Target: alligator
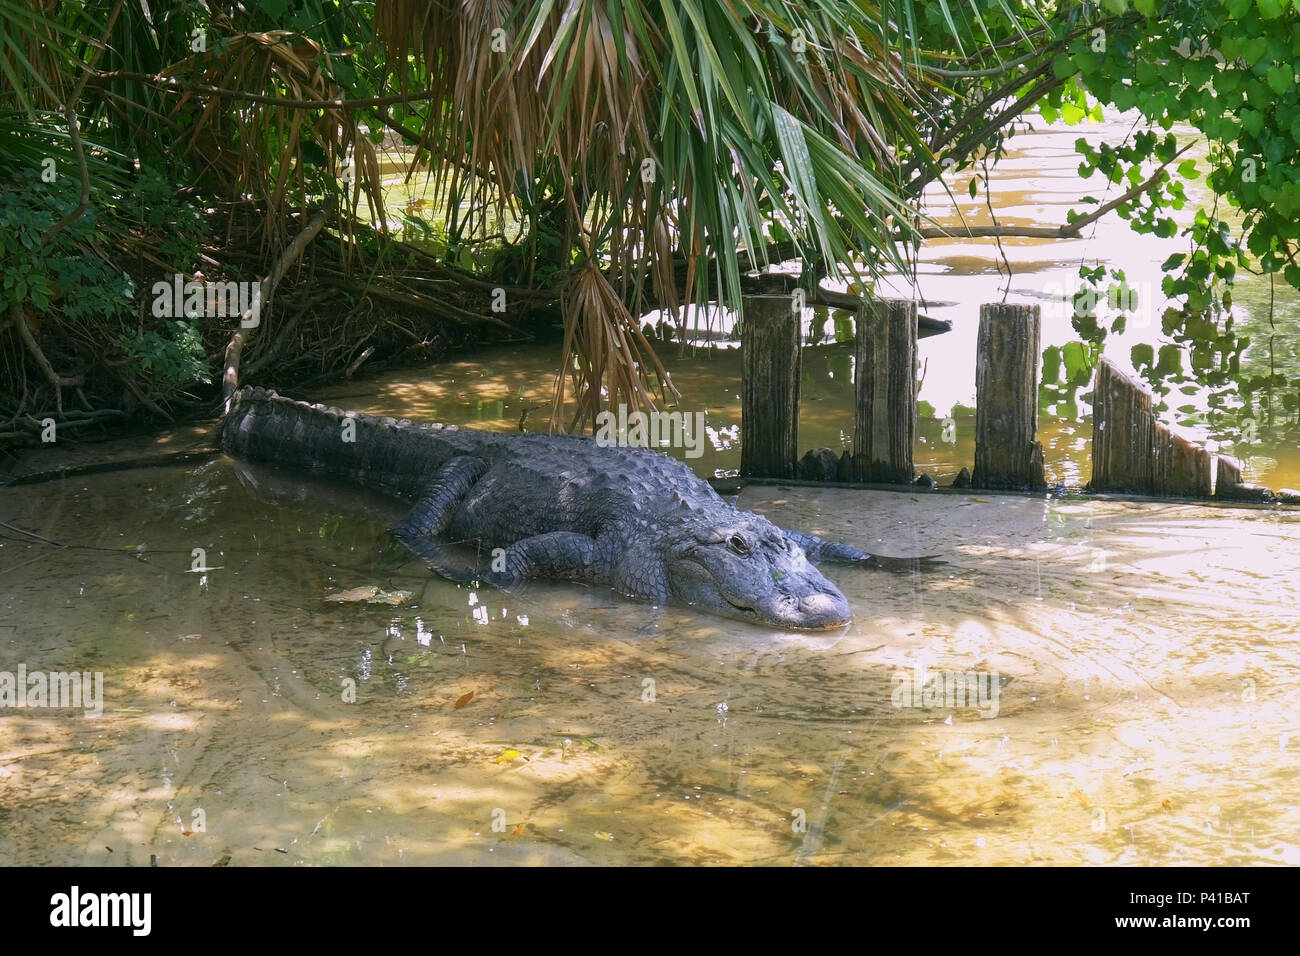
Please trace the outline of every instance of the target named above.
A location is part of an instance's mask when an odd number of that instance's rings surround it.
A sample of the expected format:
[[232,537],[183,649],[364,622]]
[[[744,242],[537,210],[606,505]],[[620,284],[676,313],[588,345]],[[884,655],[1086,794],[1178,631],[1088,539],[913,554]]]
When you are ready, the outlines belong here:
[[[765,517],[733,507],[683,463],[653,449],[599,443],[592,438],[565,435],[509,434],[370,416],[288,399],[266,389],[245,387],[236,393],[221,426],[222,448],[232,456],[336,477],[414,504],[392,535],[438,574],[458,582],[477,580],[505,589],[533,578],[563,579],[611,586],[623,595],[660,604],[675,602],[725,617],[786,629],[829,629],[848,624],[853,613],[843,594],[813,566],[826,560],[902,571],[924,566],[927,558],[890,558],[774,525]],[[455,563],[439,539],[475,544],[492,558],[478,568]]]

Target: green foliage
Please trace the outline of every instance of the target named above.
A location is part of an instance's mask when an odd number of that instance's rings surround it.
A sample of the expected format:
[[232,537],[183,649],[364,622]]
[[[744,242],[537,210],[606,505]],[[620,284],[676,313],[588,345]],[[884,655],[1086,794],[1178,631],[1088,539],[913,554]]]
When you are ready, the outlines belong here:
[[[1164,169],[1165,176],[1115,210],[1139,233],[1187,239],[1187,249],[1164,262],[1162,332],[1171,341],[1157,350],[1140,344],[1131,350],[1135,366],[1161,399],[1157,409],[1167,410],[1169,393],[1207,391],[1212,425],[1230,431],[1235,421],[1252,413],[1252,394],[1262,388],[1269,408],[1290,407],[1273,390],[1295,388],[1274,372],[1244,380],[1241,357],[1250,343],[1233,308],[1233,283],[1241,271],[1281,275],[1288,285],[1300,290],[1300,93],[1294,80],[1300,52],[1300,4],[1241,0],[1151,0],[1132,4],[1127,18],[1111,18],[1077,35],[1052,65],[1058,76],[1069,78],[1064,88],[1043,106],[1045,118],[1072,120],[1062,103],[1073,102],[1081,110],[1080,91],[1118,110],[1137,110],[1143,126],[1123,143],[1092,146],[1082,138],[1076,142],[1082,177],[1103,176],[1112,194],[1125,194]],[[1181,231],[1170,213],[1186,205],[1185,184],[1203,175],[1215,201]],[[1175,124],[1194,126],[1210,143],[1205,169],[1182,155]],[[1075,327],[1084,345],[1099,347],[1107,331],[1088,310],[1075,314]],[[1103,303],[1109,294],[1096,286],[1101,277],[1083,269],[1080,275]],[[1109,332],[1123,332],[1124,310],[1119,310]]]
[[133,290],[130,279],[91,251],[86,242],[99,235],[97,215],[92,208],[45,244],[42,239],[51,227],[78,204],[79,186],[67,177],[59,177],[52,183],[45,183],[35,172],[21,171],[0,193],[0,307],[6,314],[14,306],[32,306],[43,312],[60,299],[59,308],[72,319],[95,315],[118,319],[130,314]]
[[[208,229],[199,211],[175,196],[174,188],[160,172],[145,168],[126,194],[95,189],[88,210],[47,241],[42,241],[52,226],[79,203],[80,184],[72,176],[58,176],[46,183],[36,171],[21,169],[0,191],[0,308],[7,313],[13,306],[47,314],[52,318],[51,330],[62,329],[62,340],[97,342],[104,356],[124,363],[123,371],[163,396],[192,382],[211,382],[200,325],[190,320],[155,320],[137,299],[138,288],[131,276],[101,254],[114,248],[132,227],[165,235],[158,248],[186,267],[196,260],[198,241]],[[145,326],[138,323],[137,316],[145,316]]]
[[185,320],[165,320],[162,331],[133,329],[125,331],[119,337],[120,346],[146,378],[157,388],[168,390],[179,388],[195,381],[207,383],[212,379],[206,361],[203,344],[196,322]]
[[180,264],[188,264],[197,261],[199,250],[199,240],[207,235],[209,227],[200,210],[195,206],[176,197],[174,184],[161,172],[145,165],[118,212],[127,220],[150,230],[161,232],[163,236],[158,248],[168,261]]

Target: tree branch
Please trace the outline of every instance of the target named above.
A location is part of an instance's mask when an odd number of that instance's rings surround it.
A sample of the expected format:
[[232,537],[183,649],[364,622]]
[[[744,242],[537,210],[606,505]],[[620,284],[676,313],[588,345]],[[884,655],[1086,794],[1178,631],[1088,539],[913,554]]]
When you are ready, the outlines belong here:
[[76,110],[78,103],[93,69],[107,45],[114,24],[123,4],[123,0],[117,0],[107,21],[104,35],[91,57],[90,62],[65,103],[64,113],[68,124],[71,142],[78,166],[81,184],[81,192],[78,205],[50,228],[42,237],[42,245],[47,244],[57,234],[83,215],[90,203],[90,179],[83,145],[80,136],[80,128]]
[[66,376],[58,373],[44,354],[31,331],[22,312],[22,307],[17,303],[11,303],[10,323],[16,325],[20,336],[28,350],[49,381],[54,386],[58,413],[63,414],[61,386],[73,387],[84,384],[84,376]]
[[260,316],[260,309],[271,301],[276,287],[289,267],[301,256],[307,245],[319,232],[324,225],[332,206],[332,201],[316,213],[275,262],[261,284],[253,302],[240,318],[240,326],[231,337],[225,353],[223,384],[223,414],[229,411],[232,395],[238,387],[238,376],[243,347],[246,339],[244,323],[256,309]]
[[1117,198],[1106,203],[1086,215],[1059,227],[962,226],[955,229],[946,227],[923,228],[916,230],[922,238],[972,238],[1009,237],[1059,239],[1076,238],[1081,230],[1114,209],[1162,183],[1167,177],[1167,167],[1195,145],[1198,140],[1192,140],[1166,162],[1161,164],[1152,175]]

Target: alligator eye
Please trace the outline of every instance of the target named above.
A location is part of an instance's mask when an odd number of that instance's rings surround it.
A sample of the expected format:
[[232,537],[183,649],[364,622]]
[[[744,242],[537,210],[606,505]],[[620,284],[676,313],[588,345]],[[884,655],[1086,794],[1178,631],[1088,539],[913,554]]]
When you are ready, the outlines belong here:
[[741,555],[747,555],[751,552],[748,544],[742,536],[738,534],[733,534],[728,541],[729,546],[732,551]]

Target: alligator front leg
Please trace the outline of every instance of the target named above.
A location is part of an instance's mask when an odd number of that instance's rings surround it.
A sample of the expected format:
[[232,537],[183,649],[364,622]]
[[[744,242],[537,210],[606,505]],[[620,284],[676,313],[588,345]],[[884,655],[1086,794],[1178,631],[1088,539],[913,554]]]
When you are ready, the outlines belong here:
[[556,531],[525,538],[495,554],[488,566],[479,576],[490,584],[505,588],[531,578],[599,581],[608,576],[598,560],[596,543],[591,537],[574,532]]
[[783,530],[790,541],[803,549],[808,560],[814,564],[825,562],[854,564],[898,572],[929,570],[943,563],[937,556],[897,557],[873,555],[848,545],[823,539],[814,535],[795,531]]
[[487,461],[469,456],[459,456],[448,461],[405,517],[391,531],[394,537],[438,573],[452,580],[467,581],[476,577],[475,572],[448,561],[441,545],[435,540],[435,536],[445,531],[450,524],[457,508],[473,486],[489,467]]

